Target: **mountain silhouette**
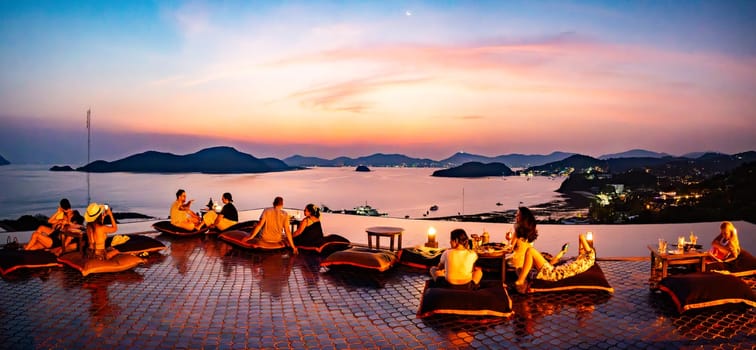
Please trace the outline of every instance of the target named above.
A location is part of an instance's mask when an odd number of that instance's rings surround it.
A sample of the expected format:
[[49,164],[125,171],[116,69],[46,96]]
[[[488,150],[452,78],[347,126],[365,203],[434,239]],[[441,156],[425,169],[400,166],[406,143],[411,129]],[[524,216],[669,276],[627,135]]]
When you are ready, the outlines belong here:
[[183,155],[154,151],[149,151],[137,154],[111,162],[99,160],[76,169],[77,171],[92,172],[126,172],[149,173],[207,173],[216,174],[239,173],[257,173],[283,171],[296,169],[275,158],[267,158],[259,159],[230,147],[221,146],[204,149],[192,154]]
[[439,177],[465,177],[469,178],[476,177],[503,176],[509,176],[514,175],[514,172],[504,164],[500,163],[489,163],[485,164],[480,162],[468,162],[456,167],[434,171],[432,176]]
[[5,165],[7,165],[12,164],[7,160],[1,155],[0,156],[0,166]]

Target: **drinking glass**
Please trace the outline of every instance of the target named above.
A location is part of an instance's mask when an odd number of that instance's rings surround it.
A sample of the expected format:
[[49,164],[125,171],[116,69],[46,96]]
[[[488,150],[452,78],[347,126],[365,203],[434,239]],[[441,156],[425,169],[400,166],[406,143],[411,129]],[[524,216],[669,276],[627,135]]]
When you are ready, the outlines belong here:
[[667,242],[663,238],[659,238],[658,241],[658,249],[660,253],[665,253],[667,249]]

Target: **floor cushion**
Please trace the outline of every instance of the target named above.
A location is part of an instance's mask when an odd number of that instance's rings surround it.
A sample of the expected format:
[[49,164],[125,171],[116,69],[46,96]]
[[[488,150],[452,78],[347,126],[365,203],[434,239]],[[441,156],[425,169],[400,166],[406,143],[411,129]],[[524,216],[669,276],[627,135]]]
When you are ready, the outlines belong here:
[[584,272],[558,281],[547,281],[536,279],[532,281],[528,289],[528,293],[548,292],[569,291],[604,291],[610,293],[614,293],[614,289],[609,284],[603,272],[597,263]]
[[221,231],[216,228],[211,228],[205,233],[209,235],[220,234],[226,232],[238,230],[241,231],[251,232],[260,220],[250,220],[248,221],[239,222],[231,226],[226,229]]
[[257,240],[253,240],[249,242],[243,241],[251,234],[248,232],[236,230],[232,231],[228,231],[220,234],[218,237],[223,240],[231,244],[242,248],[251,249],[271,250],[282,249],[287,247],[283,240],[279,242],[275,243],[268,243],[263,241]]
[[351,246],[351,242],[347,239],[341,236],[335,234],[331,234],[324,237],[318,242],[310,242],[302,244],[297,244],[297,249],[305,251],[311,251],[319,253],[333,253],[333,252],[347,249]]
[[59,262],[78,270],[85,276],[95,273],[119,272],[131,269],[145,262],[142,259],[133,255],[129,254],[120,253],[107,260],[88,259],[78,252],[71,252],[58,257]]
[[106,247],[110,246],[122,253],[137,254],[148,252],[152,252],[164,250],[166,247],[163,243],[151,237],[137,234],[130,234],[128,235],[121,235],[129,238],[123,243],[118,244],[115,246],[111,246],[115,236],[111,236],[106,239]]
[[396,252],[381,250],[377,250],[359,247],[353,247],[348,249],[332,253],[321,262],[320,266],[324,267],[335,266],[351,266],[374,270],[381,272],[388,270],[398,261]]
[[424,269],[428,269],[433,266],[438,266],[442,254],[445,249],[422,247],[414,247],[410,248],[403,248],[399,253],[399,263],[407,266]]
[[756,306],[756,293],[743,281],[738,277],[711,272],[698,272],[688,274],[674,275],[666,277],[659,282],[659,289],[671,298],[679,313],[690,310],[721,305],[742,303],[751,306]]
[[507,317],[512,315],[512,301],[503,283],[499,281],[489,280],[482,280],[478,289],[468,289],[453,287],[439,287],[430,279],[425,285],[416,317],[422,318],[438,314],[451,314],[462,315]]
[[740,254],[735,260],[728,262],[715,262],[707,264],[706,269],[708,271],[724,272],[732,275],[741,277],[746,276],[756,275],[756,257],[755,257],[747,251],[741,250]]
[[210,229],[206,227],[202,229],[194,231],[190,231],[185,229],[174,226],[169,222],[171,221],[159,221],[152,225],[155,230],[162,233],[177,236],[193,236],[206,233]]
[[19,269],[26,268],[33,268],[56,267],[61,266],[54,254],[44,250],[16,250],[4,249],[0,251],[0,274],[5,275]]

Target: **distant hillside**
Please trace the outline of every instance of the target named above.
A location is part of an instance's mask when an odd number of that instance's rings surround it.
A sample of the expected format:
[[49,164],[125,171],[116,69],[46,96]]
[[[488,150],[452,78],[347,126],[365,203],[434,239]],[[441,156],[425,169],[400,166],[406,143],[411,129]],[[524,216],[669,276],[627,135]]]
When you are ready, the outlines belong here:
[[671,177],[678,176],[687,176],[691,174],[696,174],[701,177],[707,177],[728,172],[746,163],[752,162],[756,162],[756,151],[749,151],[730,155],[719,153],[706,153],[695,159],[679,158],[674,158],[663,164],[652,166],[651,170],[655,175]]
[[127,172],[150,173],[212,173],[216,174],[231,173],[258,173],[283,171],[296,169],[275,158],[268,158],[258,159],[248,154],[242,153],[231,147],[214,147],[205,149],[195,153],[186,155],[177,155],[169,153],[150,151],[134,155],[112,162],[98,160],[75,170],[89,172]]
[[593,168],[608,169],[608,162],[604,160],[600,160],[592,157],[578,154],[575,154],[562,160],[528,168],[527,171],[551,173],[557,173],[564,172],[569,169],[573,169],[578,172],[580,172],[584,169]]
[[1,154],[0,156],[0,166],[5,165],[9,165],[10,163],[9,161],[5,159]]
[[431,176],[442,177],[464,177],[468,178],[477,177],[500,176],[509,176],[514,175],[514,172],[507,166],[501,163],[489,163],[485,164],[480,162],[469,162],[457,167],[435,171]]
[[589,168],[597,171],[614,174],[623,173],[633,169],[645,170],[656,176],[665,177],[676,177],[689,176],[693,174],[700,179],[729,171],[745,163],[756,161],[756,151],[749,151],[732,155],[717,153],[707,153],[695,159],[668,156],[663,158],[645,157],[613,158],[602,160],[583,155],[574,155],[560,161],[529,168],[526,170],[538,173],[554,174],[559,173],[567,173],[571,171],[584,172]]
[[574,154],[575,153],[557,152],[553,152],[547,155],[538,155],[512,154],[490,157],[461,152],[459,152],[450,157],[438,162],[446,166],[454,166],[463,164],[469,162],[491,163],[495,162],[502,163],[511,168],[524,168],[541,165],[562,160]]
[[285,163],[290,166],[297,166],[301,167],[308,166],[356,166],[361,165],[379,167],[401,166],[410,167],[440,167],[439,163],[430,159],[414,158],[399,154],[386,154],[379,153],[368,156],[361,157],[354,159],[347,157],[339,157],[331,160],[315,157],[308,157],[297,155],[284,159]]
[[669,157],[669,154],[656,152],[640,149],[634,149],[624,152],[611,154],[607,154],[599,156],[598,159],[604,159],[602,160],[613,158],[658,158]]

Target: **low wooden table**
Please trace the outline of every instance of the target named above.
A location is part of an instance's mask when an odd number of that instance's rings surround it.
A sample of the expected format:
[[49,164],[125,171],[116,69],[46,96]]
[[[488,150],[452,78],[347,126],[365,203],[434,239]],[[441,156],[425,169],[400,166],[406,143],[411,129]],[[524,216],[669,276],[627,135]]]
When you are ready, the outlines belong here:
[[372,237],[375,237],[376,245],[376,249],[380,249],[379,240],[380,237],[390,237],[390,243],[389,250],[394,251],[394,236],[398,237],[398,246],[397,250],[402,250],[402,234],[404,229],[400,227],[376,226],[378,227],[370,227],[366,229],[368,236],[368,248],[372,250]]
[[651,255],[651,265],[649,283],[651,289],[657,289],[658,283],[668,275],[668,267],[676,265],[696,265],[701,272],[705,272],[706,268],[706,257],[709,256],[708,252],[690,251],[672,254],[667,252],[659,252],[656,247],[649,245],[648,248]]

